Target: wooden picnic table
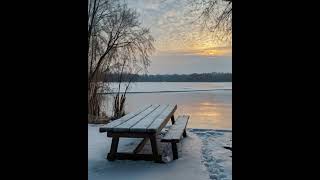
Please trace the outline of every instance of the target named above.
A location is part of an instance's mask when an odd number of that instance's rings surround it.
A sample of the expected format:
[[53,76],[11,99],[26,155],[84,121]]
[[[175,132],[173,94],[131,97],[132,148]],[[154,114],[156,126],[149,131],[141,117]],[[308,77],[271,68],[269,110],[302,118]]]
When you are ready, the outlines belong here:
[[[171,118],[172,125],[175,123],[174,114],[177,108],[177,105],[171,105],[168,104],[164,105],[149,105],[138,110],[139,111],[132,112],[118,119],[111,122],[104,127],[100,127],[100,132],[107,132],[107,136],[112,138],[112,142],[110,150],[107,157],[108,160],[112,161],[116,159],[148,160],[153,160],[156,162],[161,162],[161,156],[158,152],[158,145],[156,139],[156,137],[166,125]],[[138,145],[132,153],[121,153],[117,152],[119,140],[120,137],[133,138],[144,138]],[[148,139],[150,140],[152,149],[152,154],[137,154],[143,147],[146,143]]]

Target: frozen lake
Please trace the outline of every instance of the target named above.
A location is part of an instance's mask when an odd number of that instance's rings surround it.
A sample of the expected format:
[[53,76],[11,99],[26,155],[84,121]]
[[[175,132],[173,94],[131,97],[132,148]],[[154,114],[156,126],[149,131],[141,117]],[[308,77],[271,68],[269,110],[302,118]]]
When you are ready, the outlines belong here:
[[[180,114],[189,114],[191,117],[187,127],[194,128],[226,129],[232,129],[232,83],[214,83],[184,82],[141,82],[137,83],[133,83],[127,94],[126,105],[126,112],[134,111],[140,107],[149,104],[177,104],[178,108],[175,114],[176,116]],[[110,110],[112,107],[112,94],[107,94],[105,101],[105,107],[108,114],[110,114]],[[110,86],[113,91],[117,91],[118,85],[113,83]],[[121,90],[123,92],[123,86]]]

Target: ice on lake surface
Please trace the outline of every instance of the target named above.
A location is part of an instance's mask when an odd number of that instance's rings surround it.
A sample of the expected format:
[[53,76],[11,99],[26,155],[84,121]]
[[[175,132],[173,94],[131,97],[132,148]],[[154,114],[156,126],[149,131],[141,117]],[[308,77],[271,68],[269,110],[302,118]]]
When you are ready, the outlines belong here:
[[[221,90],[225,89],[232,90],[232,83],[228,82],[221,82],[217,83],[209,82],[137,82],[131,84],[129,89],[128,91],[129,93],[144,92],[148,93],[153,92],[155,93],[165,91],[175,92],[176,91],[193,91],[214,90]],[[111,83],[109,87],[111,88],[111,90],[115,92],[118,91],[118,83]],[[126,84],[124,83],[121,87],[121,91],[122,93],[125,89]]]
[[[137,110],[139,107],[150,104],[177,104],[178,106],[175,116],[182,114],[189,114],[191,117],[187,127],[194,128],[223,129],[232,129],[232,83],[209,83],[187,82],[141,82],[132,84],[131,88],[128,92],[146,92],[144,93],[131,93],[127,94],[126,105],[126,111],[131,112]],[[108,114],[110,114],[110,109],[112,108],[112,104],[111,100],[113,95],[109,94],[110,95],[105,95],[106,99],[105,104]],[[111,84],[111,87],[116,90],[118,84]],[[189,92],[176,92],[179,91],[187,91]]]

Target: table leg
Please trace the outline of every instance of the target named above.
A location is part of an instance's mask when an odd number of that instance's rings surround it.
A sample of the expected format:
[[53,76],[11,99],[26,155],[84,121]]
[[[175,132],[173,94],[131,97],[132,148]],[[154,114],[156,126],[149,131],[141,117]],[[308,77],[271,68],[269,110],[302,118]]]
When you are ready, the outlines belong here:
[[172,142],[171,145],[172,145],[173,159],[174,160],[178,159],[178,153],[177,144],[174,142]]
[[151,135],[150,138],[149,136],[152,148],[153,158],[155,162],[161,162],[160,156],[159,156],[158,152],[158,148],[156,140],[156,134],[153,134],[155,135]]
[[114,161],[115,159],[115,154],[116,156],[119,141],[119,137],[118,136],[114,136],[113,138],[112,136],[112,142],[110,150],[110,153],[108,153],[107,159],[111,161]]
[[175,119],[173,114],[171,117],[171,120],[172,124],[175,124]]
[[186,130],[185,128],[183,132],[183,137],[187,137]]

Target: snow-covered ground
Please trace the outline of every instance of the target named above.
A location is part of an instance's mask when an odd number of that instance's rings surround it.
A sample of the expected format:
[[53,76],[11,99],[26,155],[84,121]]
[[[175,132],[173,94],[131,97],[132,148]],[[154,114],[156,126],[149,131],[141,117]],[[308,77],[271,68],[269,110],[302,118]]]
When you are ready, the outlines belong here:
[[[106,156],[109,151],[111,143],[111,138],[106,137],[106,133],[99,133],[99,129],[100,125],[88,125],[88,175],[89,180],[106,180],[110,179],[115,180],[151,180],[176,180],[180,179],[189,180],[227,180],[232,179],[232,152],[224,147],[232,147],[232,131],[222,131],[206,129],[188,129],[187,133],[188,137],[183,139],[182,143],[178,144],[179,155],[179,159],[172,161],[172,154],[170,144],[164,143],[160,143],[160,152],[162,152],[163,160],[167,162],[163,164],[146,161],[117,160],[112,162],[106,161]],[[123,152],[131,152],[140,141],[140,139],[120,138],[118,151]],[[146,144],[143,150],[143,153],[151,153],[151,149],[149,144]]]

